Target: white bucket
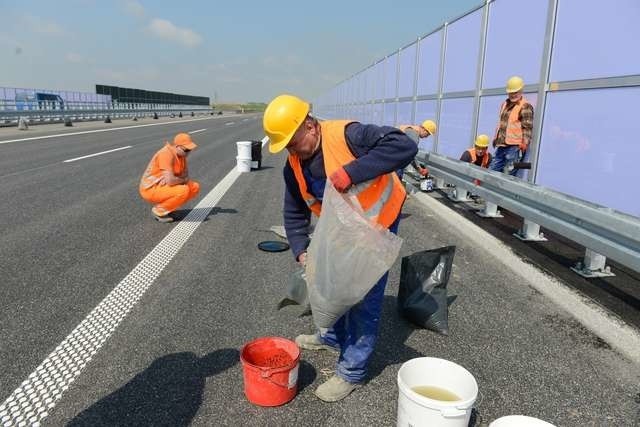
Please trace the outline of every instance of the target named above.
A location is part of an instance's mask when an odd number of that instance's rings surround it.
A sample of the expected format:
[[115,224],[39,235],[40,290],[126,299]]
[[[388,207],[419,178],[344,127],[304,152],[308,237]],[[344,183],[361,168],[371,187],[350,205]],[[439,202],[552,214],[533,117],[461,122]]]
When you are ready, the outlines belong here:
[[247,159],[247,158],[251,160],[252,156],[251,148],[252,146],[252,142],[250,141],[240,141],[236,143],[237,145],[237,150],[238,158]]
[[250,172],[251,170],[251,157],[247,158],[243,158],[239,156],[236,157],[237,163],[237,170],[242,173],[245,172]]
[[[437,358],[423,357],[410,360],[402,365],[398,373],[398,385],[399,389],[397,427],[415,426],[448,427],[467,427],[470,419],[473,405],[476,400],[478,392],[477,382],[471,373],[461,366],[447,360]],[[413,391],[412,388],[417,386],[434,386],[446,389],[456,394],[461,400],[452,402],[436,400],[425,397]]]
[[490,424],[489,427],[555,427],[554,425],[542,420],[535,418],[527,416],[521,415],[509,415],[497,419]]

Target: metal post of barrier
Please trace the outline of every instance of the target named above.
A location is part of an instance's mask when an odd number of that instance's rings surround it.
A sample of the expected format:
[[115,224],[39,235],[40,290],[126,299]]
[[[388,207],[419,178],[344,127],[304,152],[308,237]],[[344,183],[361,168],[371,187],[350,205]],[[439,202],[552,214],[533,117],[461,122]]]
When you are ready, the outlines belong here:
[[523,241],[548,241],[540,231],[540,227],[539,224],[537,224],[527,219],[524,219],[522,229],[512,235]]
[[465,189],[458,187],[457,187],[453,189],[453,190],[448,197],[449,197],[449,199],[455,202],[466,202],[471,200],[468,196],[468,191]]
[[487,218],[502,218],[503,216],[498,208],[498,205],[494,203],[487,201],[485,201],[485,206],[483,210],[481,211],[476,212],[476,214],[482,217]]
[[585,251],[585,255],[583,261],[578,261],[574,267],[571,267],[571,270],[586,278],[607,277],[616,276],[611,271],[610,267],[606,265],[606,257],[587,248]]
[[[437,102],[436,121],[439,127],[440,123],[441,113],[442,97],[444,80],[444,76],[446,49],[446,44],[448,24],[449,23],[445,22],[442,28],[442,37],[441,44],[439,78],[438,87]],[[440,132],[436,132],[434,136],[433,147],[433,152],[438,152],[438,148],[439,138]]]

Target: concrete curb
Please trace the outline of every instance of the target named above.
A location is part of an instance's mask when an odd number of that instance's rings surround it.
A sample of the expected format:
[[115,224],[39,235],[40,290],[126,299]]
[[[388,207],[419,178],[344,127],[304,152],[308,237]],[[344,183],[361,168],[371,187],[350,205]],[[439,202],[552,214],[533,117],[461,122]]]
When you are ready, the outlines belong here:
[[620,353],[636,364],[640,365],[640,332],[580,293],[568,287],[563,283],[552,276],[525,262],[510,248],[496,238],[454,211],[443,205],[432,197],[419,191],[412,193],[412,197],[479,246],[484,247],[486,251],[511,270],[530,286],[540,292]]

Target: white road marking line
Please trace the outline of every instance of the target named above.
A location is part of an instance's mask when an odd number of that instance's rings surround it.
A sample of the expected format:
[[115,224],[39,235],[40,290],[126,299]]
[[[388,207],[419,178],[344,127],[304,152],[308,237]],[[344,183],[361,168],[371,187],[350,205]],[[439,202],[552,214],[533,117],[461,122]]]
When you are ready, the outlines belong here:
[[208,130],[205,128],[206,129],[201,129],[188,132],[189,134],[193,134],[201,132]]
[[[191,211],[89,314],[21,384],[0,406],[0,426],[18,426],[25,422],[29,425],[40,425],[41,422],[55,406],[65,392],[108,339],[168,264],[233,184],[241,173],[234,167]],[[266,144],[268,138],[264,137],[261,143]]]
[[236,123],[234,122],[229,122],[225,123],[225,125],[232,125]]
[[167,125],[204,120],[214,119],[216,117],[204,117],[206,118],[201,118],[185,120],[180,120],[168,122],[160,123],[155,123],[139,125],[135,125],[116,128],[102,129],[74,132],[57,134],[53,135],[47,135],[35,137],[16,139],[10,140],[0,141],[0,144],[4,144],[14,142],[26,141],[52,138],[69,136],[114,131],[134,128],[138,128],[152,126]]
[[66,160],[62,161],[66,163],[69,162],[73,162],[79,160],[97,156],[126,149],[131,148],[131,146],[124,146],[126,147],[122,147],[115,149],[105,151],[84,156]]
[[245,122],[249,120],[248,118],[245,118],[241,121]]

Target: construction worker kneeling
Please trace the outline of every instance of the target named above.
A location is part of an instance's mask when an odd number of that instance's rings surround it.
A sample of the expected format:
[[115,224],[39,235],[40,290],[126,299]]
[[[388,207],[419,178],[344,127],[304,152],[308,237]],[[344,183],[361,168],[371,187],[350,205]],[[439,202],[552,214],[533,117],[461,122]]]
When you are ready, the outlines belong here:
[[170,214],[199,193],[200,186],[198,182],[189,179],[188,172],[187,155],[197,147],[188,133],[180,133],[175,136],[173,144],[166,142],[164,147],[155,153],[148,165],[140,181],[139,190],[141,197],[146,201],[154,205],[151,210],[154,218],[161,222],[172,222],[174,218]]

